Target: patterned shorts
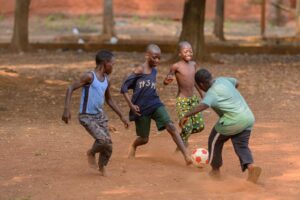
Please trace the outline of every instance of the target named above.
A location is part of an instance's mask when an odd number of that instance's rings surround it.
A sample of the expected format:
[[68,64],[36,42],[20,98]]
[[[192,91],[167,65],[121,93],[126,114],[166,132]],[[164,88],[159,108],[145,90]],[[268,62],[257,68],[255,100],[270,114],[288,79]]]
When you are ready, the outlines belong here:
[[98,114],[79,114],[79,120],[80,124],[84,126],[85,128],[94,139],[100,141],[104,143],[110,144],[112,143],[110,135],[108,129],[108,119],[104,111],[103,111]]
[[[180,135],[184,142],[187,143],[189,136],[194,133],[201,132],[204,128],[204,122],[203,117],[201,112],[193,116],[189,118],[189,119],[185,126],[183,127]],[[176,100],[176,108],[177,114],[179,119],[183,118],[184,115],[198,105],[200,104],[199,99],[197,96],[194,96],[190,97],[177,97]]]

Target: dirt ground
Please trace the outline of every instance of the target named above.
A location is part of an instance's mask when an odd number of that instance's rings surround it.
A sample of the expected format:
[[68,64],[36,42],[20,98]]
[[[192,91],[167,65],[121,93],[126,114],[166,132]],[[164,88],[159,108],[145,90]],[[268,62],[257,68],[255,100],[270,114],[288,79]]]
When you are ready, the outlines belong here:
[[[113,154],[108,167],[109,177],[100,177],[98,172],[88,168],[85,154],[93,140],[79,124],[77,118],[80,91],[74,92],[72,107],[72,122],[67,125],[60,120],[63,109],[65,93],[68,83],[78,77],[80,73],[94,68],[94,53],[62,52],[51,53],[42,51],[38,53],[13,55],[2,51],[0,55],[0,135],[0,200],[77,199],[98,200],[121,199],[127,200],[138,199],[150,200],[155,199],[167,200],[185,199],[300,199],[300,137],[299,133],[300,83],[300,56],[283,56],[213,55],[224,64],[203,63],[202,66],[212,71],[215,76],[233,76],[240,80],[240,90],[248,102],[256,117],[256,122],[251,138],[250,143],[256,163],[262,167],[263,171],[261,178],[256,185],[245,181],[247,173],[242,173],[230,142],[226,143],[223,153],[224,161],[221,181],[212,180],[208,175],[209,165],[202,169],[185,166],[182,156],[174,153],[175,146],[167,132],[158,133],[153,125],[150,143],[138,150],[136,159],[130,160],[126,158],[128,147],[135,137],[134,124],[126,131],[117,117],[109,108],[105,107],[110,119],[110,128],[114,146]],[[130,71],[133,64],[143,62],[143,54],[133,53],[116,53],[117,59],[113,74],[111,75],[113,96],[124,112],[129,112],[126,104],[119,92],[121,81],[125,74]],[[162,99],[175,122],[177,120],[174,107],[176,91],[176,84],[166,87],[162,86],[162,79],[168,70],[167,64],[163,64],[159,67],[158,82],[158,89]],[[206,127],[204,131],[191,137],[191,150],[197,147],[207,147],[207,138],[217,117],[211,110],[204,112]],[[166,59],[170,55],[162,55]]]

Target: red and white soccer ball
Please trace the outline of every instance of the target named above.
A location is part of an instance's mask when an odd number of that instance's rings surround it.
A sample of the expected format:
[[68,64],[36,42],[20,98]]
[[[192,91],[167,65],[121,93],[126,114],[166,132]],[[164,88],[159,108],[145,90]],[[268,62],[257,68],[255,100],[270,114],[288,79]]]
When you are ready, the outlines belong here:
[[207,150],[203,148],[198,148],[196,149],[192,152],[192,153],[191,157],[192,161],[195,166],[200,168],[204,167],[204,165],[209,163],[209,154]]

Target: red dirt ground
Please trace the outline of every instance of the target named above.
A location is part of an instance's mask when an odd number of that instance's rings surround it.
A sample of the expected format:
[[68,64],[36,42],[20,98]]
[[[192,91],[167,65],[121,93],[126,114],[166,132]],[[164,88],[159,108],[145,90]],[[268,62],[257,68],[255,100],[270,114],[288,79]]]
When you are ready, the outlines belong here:
[[[300,199],[300,138],[299,134],[300,82],[300,56],[256,56],[238,55],[234,56],[214,55],[225,64],[214,65],[207,63],[202,64],[217,76],[222,75],[237,77],[240,82],[240,90],[247,100],[256,117],[256,122],[250,142],[256,163],[264,169],[261,178],[256,185],[245,181],[246,174],[242,173],[230,142],[225,145],[223,155],[222,180],[218,181],[213,180],[208,176],[209,166],[201,170],[191,166],[186,167],[180,154],[173,154],[175,146],[166,132],[158,134],[153,126],[149,144],[137,150],[137,158],[131,161],[126,158],[128,147],[135,136],[133,123],[129,130],[125,130],[115,114],[106,107],[110,120],[111,133],[114,144],[113,155],[108,167],[109,177],[101,177],[97,172],[88,168],[85,155],[93,140],[78,123],[76,114],[78,110],[80,91],[74,92],[71,124],[66,125],[60,120],[67,84],[81,73],[94,67],[94,54],[70,52],[56,53],[43,52],[17,55],[0,52],[0,122],[0,200],[64,199],[100,199],[122,199],[126,200],[139,199],[149,200],[154,199],[168,200],[187,199]],[[113,95],[125,113],[129,110],[118,91],[124,75],[131,70],[132,64],[143,62],[143,54],[131,53],[117,53],[118,59],[111,77]],[[166,88],[161,84],[162,78],[168,70],[164,63],[159,69],[158,84],[159,91],[173,119],[177,121],[174,106],[176,90],[176,83]],[[197,147],[207,147],[207,137],[217,117],[211,110],[204,113],[206,128],[202,134],[192,135],[190,149]]]

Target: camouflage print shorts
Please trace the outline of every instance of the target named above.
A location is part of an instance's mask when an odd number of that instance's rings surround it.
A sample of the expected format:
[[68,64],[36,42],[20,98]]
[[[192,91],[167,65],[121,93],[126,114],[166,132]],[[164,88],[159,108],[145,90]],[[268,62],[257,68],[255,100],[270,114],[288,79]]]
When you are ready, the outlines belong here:
[[101,141],[105,143],[111,144],[112,143],[110,135],[108,129],[108,119],[104,111],[101,112],[97,114],[79,114],[79,120],[80,124],[84,126],[85,128],[94,139],[97,140]]
[[[187,143],[189,136],[194,133],[201,132],[204,128],[204,122],[203,117],[201,112],[193,116],[189,118],[189,119],[185,126],[183,127],[180,135],[184,142]],[[177,97],[176,100],[176,108],[177,114],[179,119],[183,118],[183,117],[186,113],[190,111],[199,104],[199,99],[197,96],[193,96],[191,97]]]
[[103,168],[102,167],[107,165],[112,154],[112,143],[110,135],[108,131],[108,119],[104,112],[103,111],[98,114],[93,115],[89,114],[79,114],[79,120],[80,122],[94,139],[95,139],[95,141],[90,150],[90,152],[94,155],[99,152],[99,158],[98,162],[99,168]]

